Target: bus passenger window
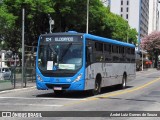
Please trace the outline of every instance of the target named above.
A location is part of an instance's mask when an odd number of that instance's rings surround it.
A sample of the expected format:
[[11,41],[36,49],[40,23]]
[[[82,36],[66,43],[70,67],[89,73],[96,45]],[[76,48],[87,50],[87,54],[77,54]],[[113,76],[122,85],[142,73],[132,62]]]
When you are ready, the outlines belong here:
[[103,51],[103,43],[96,42],[95,45],[96,52],[97,51]]
[[87,46],[86,49],[86,56],[87,64],[89,64],[93,62],[92,57],[92,53],[93,55],[92,51],[92,47],[91,46]]

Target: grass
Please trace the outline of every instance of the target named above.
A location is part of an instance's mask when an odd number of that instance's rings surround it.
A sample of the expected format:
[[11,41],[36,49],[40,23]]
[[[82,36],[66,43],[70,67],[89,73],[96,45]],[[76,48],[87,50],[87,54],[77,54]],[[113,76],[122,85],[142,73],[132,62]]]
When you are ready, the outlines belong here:
[[0,84],[1,83],[11,82],[11,80],[0,80]]

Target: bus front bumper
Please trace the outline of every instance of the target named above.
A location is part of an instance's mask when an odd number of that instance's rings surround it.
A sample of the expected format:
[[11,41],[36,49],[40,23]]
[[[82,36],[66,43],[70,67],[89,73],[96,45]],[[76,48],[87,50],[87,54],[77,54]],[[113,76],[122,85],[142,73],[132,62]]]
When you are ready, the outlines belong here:
[[45,82],[37,81],[36,84],[38,90],[46,90],[50,89],[57,90],[55,89],[60,90],[64,90],[69,91],[76,90],[80,91],[78,90],[84,90],[84,85],[83,81],[73,82],[71,84],[67,83],[55,83]]

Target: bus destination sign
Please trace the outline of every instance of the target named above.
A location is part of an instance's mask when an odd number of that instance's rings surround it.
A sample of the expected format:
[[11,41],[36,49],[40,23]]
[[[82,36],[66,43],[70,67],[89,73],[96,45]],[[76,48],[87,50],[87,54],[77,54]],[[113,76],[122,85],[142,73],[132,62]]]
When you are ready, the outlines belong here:
[[83,38],[80,36],[44,36],[42,37],[41,38],[42,42],[46,43],[55,42],[78,42],[83,41],[81,39]]
[[69,37],[56,37],[54,38],[56,42],[73,42],[74,41],[73,36]]

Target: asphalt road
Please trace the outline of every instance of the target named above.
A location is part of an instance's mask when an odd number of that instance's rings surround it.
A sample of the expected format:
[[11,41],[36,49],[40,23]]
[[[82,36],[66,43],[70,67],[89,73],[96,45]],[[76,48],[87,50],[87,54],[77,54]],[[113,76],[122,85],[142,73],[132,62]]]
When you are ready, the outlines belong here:
[[[11,119],[17,119],[21,120],[21,117],[25,117],[27,113],[19,113],[23,111],[36,112],[40,111],[41,113],[33,114],[39,116],[59,116],[54,118],[48,117],[36,118],[41,120],[46,119],[51,119],[51,120],[55,119],[59,120],[60,119],[70,119],[74,120],[89,119],[95,120],[100,119],[104,120],[108,119],[117,120],[152,120],[156,120],[160,119],[160,116],[156,118],[156,115],[160,115],[160,72],[155,69],[151,69],[146,71],[137,72],[136,79],[132,81],[127,84],[127,88],[122,90],[116,87],[107,87],[103,89],[101,95],[92,96],[87,92],[72,92],[64,94],[60,96],[55,96],[52,90],[45,91],[37,90],[36,87],[11,90],[1,91],[0,94],[0,111],[7,112],[13,111],[18,111],[19,115],[20,117],[16,117],[18,114],[14,114],[16,118]],[[12,118],[7,118],[1,117],[0,119],[9,120]],[[30,117],[34,116],[29,113]],[[50,112],[43,112],[44,111],[52,111]],[[29,119],[36,119],[34,118],[26,118]],[[155,112],[149,112],[153,110]],[[142,117],[142,113],[145,117]],[[76,118],[73,116],[79,116]],[[59,112],[52,112],[57,111]],[[63,117],[68,116],[70,117]],[[83,116],[85,117],[78,117]]]

